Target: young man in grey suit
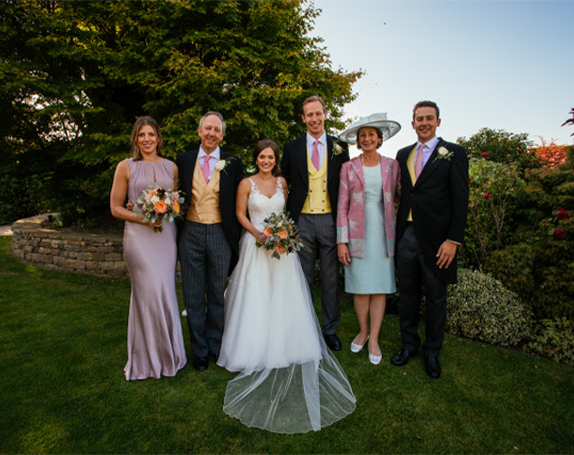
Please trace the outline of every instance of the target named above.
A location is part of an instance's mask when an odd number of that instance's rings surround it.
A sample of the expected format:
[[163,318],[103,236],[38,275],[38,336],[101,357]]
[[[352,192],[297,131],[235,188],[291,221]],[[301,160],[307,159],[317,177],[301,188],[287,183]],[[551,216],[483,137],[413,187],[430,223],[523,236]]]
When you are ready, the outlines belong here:
[[192,350],[194,355],[193,367],[200,372],[208,368],[208,355],[218,358],[222,339],[224,316],[224,294],[227,278],[237,262],[241,229],[236,217],[235,206],[237,188],[243,177],[243,167],[240,159],[220,150],[219,145],[224,136],[226,126],[220,113],[209,111],[200,120],[198,131],[201,142],[200,149],[180,154],[177,158],[180,180],[180,190],[184,193],[186,210],[184,222],[180,223],[179,254],[181,265],[184,303],[186,310]]
[[323,332],[326,343],[332,351],[341,350],[341,343],[336,334],[336,329],[340,320],[340,309],[337,291],[338,263],[336,237],[336,223],[338,192],[341,166],[349,157],[347,146],[336,144],[336,138],[325,134],[324,123],[327,114],[324,101],[319,96],[311,96],[304,101],[302,119],[307,127],[307,134],[286,144],[283,151],[281,170],[290,187],[287,208],[294,221],[298,224],[304,247],[299,253],[301,264],[312,293],[315,271],[315,259],[319,258],[321,285],[321,297]]
[[400,303],[400,323],[403,348],[392,358],[391,363],[396,366],[405,365],[411,357],[415,356],[420,346],[420,338],[418,334],[419,314],[423,285],[426,297],[426,338],[422,346],[425,358],[425,369],[430,378],[440,378],[441,368],[438,357],[444,337],[446,317],[447,285],[457,281],[457,250],[463,241],[468,209],[469,189],[468,162],[466,151],[463,147],[436,137],[436,129],[441,123],[438,106],[432,101],[421,101],[414,106],[412,125],[417,135],[418,142],[402,149],[397,154],[401,172],[402,192],[397,217],[397,240],[396,263],[399,283]]

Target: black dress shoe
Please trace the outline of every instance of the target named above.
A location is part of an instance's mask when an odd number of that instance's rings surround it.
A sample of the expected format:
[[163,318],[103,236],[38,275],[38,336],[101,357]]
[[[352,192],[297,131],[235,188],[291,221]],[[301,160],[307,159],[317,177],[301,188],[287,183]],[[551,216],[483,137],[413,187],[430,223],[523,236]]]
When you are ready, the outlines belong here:
[[339,339],[336,335],[337,334],[323,334],[325,341],[329,348],[333,351],[339,351],[342,349],[342,345],[340,340]]
[[192,364],[194,368],[200,372],[206,370],[208,367],[209,362],[208,361],[208,357],[194,357]]
[[395,366],[402,366],[407,364],[409,359],[416,356],[416,351],[413,352],[403,348],[391,359],[391,364]]
[[432,356],[434,357],[425,357],[425,367],[427,375],[432,378],[436,379],[440,378],[441,371],[441,367],[437,357]]
[[219,353],[216,353],[210,352],[209,355],[211,357],[214,359],[215,363],[217,363],[219,357]]

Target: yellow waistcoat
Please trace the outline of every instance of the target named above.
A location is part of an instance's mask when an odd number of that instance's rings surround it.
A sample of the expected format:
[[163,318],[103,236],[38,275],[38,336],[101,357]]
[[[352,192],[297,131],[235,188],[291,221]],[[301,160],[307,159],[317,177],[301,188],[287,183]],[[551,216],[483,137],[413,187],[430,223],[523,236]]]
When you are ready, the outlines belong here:
[[198,160],[196,160],[193,177],[191,200],[191,204],[186,217],[187,220],[204,224],[213,224],[222,222],[221,214],[219,206],[219,194],[220,172],[215,168],[209,183],[206,183]]
[[302,213],[311,214],[316,214],[331,213],[331,206],[327,186],[327,165],[328,157],[327,153],[319,170],[316,170],[308,153],[307,154],[307,160],[309,184],[309,189],[308,194],[302,209]]

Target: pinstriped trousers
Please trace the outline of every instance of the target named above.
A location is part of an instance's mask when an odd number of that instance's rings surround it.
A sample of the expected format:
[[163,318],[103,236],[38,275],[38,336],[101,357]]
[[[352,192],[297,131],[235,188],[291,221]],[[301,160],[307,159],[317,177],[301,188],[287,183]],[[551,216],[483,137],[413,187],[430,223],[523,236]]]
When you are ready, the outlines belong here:
[[225,236],[221,223],[207,225],[186,220],[179,242],[179,252],[181,265],[183,296],[186,310],[192,350],[195,357],[206,357],[210,354],[219,355],[223,331],[224,317],[224,294],[232,255],[232,251]]
[[299,217],[299,232],[304,246],[298,253],[311,294],[314,286],[315,262],[319,258],[321,287],[321,304],[323,328],[323,334],[334,335],[340,321],[340,305],[337,290],[337,281],[339,266],[337,253],[336,232],[335,224],[331,214],[306,214],[302,213]]

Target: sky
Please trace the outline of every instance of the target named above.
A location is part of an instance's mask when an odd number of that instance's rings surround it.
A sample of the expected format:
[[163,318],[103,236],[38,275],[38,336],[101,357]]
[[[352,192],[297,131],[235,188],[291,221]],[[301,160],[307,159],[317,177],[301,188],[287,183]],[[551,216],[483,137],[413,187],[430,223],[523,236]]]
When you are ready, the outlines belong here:
[[574,106],[574,48],[572,37],[574,26],[574,0],[553,1],[489,0],[477,1],[455,0],[314,0],[313,5],[322,10],[310,35],[323,38],[322,46],[329,55],[333,69],[342,69],[346,72],[361,70],[366,74],[352,87],[358,98],[344,108],[344,118],[353,120],[378,112],[386,112],[389,119],[398,121],[402,127],[400,132],[386,142],[380,150],[384,155],[394,157],[397,150],[417,140],[411,125],[412,108],[417,101],[429,98],[439,105],[442,122],[436,134],[453,143],[459,137],[470,137],[485,127],[515,133],[527,133],[535,145],[541,145],[540,136],[549,143],[553,138],[558,145],[574,144],[574,126],[561,126],[570,116],[569,112]]

